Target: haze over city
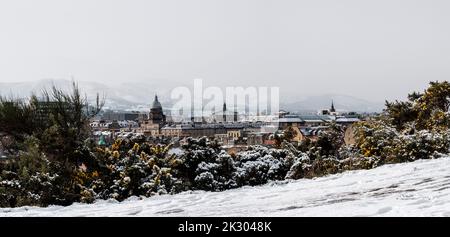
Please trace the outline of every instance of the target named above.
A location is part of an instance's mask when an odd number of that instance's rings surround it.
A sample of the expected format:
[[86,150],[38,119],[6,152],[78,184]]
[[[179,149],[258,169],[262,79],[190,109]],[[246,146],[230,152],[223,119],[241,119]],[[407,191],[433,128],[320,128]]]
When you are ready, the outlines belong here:
[[446,1],[407,1],[391,0],[372,1],[328,0],[312,1],[226,0],[161,1],[133,0],[129,1],[107,0],[88,1],[84,0],[15,0],[0,2],[0,28],[2,32],[0,39],[0,82],[36,81],[43,79],[72,79],[109,84],[119,84],[129,82],[141,82],[162,84],[167,87],[191,84],[194,78],[202,78],[207,86],[279,86],[282,96],[293,98],[298,96],[327,94],[331,93],[349,95],[372,101],[380,101],[404,98],[407,92],[424,89],[429,81],[450,79],[450,35],[448,30],[450,3]]

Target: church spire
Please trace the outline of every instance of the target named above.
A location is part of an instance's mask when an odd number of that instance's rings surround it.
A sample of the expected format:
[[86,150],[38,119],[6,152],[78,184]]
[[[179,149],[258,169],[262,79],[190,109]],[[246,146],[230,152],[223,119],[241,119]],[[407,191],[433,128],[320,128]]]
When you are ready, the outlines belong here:
[[223,122],[226,122],[227,121],[226,114],[227,106],[226,108],[226,103],[224,103],[223,106],[223,111],[222,116]]
[[336,112],[334,105],[334,101],[332,99],[332,102],[330,112]]

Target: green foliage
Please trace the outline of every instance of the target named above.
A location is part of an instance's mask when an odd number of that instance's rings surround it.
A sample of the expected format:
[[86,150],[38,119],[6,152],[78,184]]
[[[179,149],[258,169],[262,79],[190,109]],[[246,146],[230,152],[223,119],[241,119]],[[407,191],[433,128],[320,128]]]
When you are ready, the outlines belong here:
[[173,176],[177,174],[176,169],[182,162],[177,156],[168,154],[171,145],[155,145],[145,142],[141,143],[137,143],[132,140],[117,140],[110,148],[97,148],[95,156],[101,168],[96,179],[91,182],[91,187],[97,198],[114,198],[118,200],[123,200],[131,196],[150,196],[158,194],[176,193],[182,191],[180,186],[181,182]]
[[343,171],[348,170],[357,170],[366,169],[364,170],[375,168],[379,166],[380,162],[379,158],[375,157],[363,157],[359,156],[361,157],[350,157],[345,159],[341,161],[341,168]]
[[361,152],[366,157],[379,157],[383,163],[393,163],[432,158],[439,154],[447,154],[449,146],[448,132],[450,128],[450,116],[448,112],[450,104],[450,83],[446,81],[442,82],[430,82],[430,86],[422,93],[413,93],[407,96],[409,101],[401,102],[386,103],[386,107],[385,114],[377,118],[357,124],[355,127],[355,133],[356,145]]
[[450,103],[450,83],[446,81],[440,82],[430,82],[430,86],[422,93],[415,92],[409,95],[408,96],[409,101],[403,102],[395,101],[397,102],[386,102],[386,107],[385,111],[390,122],[394,126],[399,130],[403,130],[408,123],[412,123],[416,129],[420,130],[425,129],[429,130],[438,129],[446,129],[450,128],[450,118],[448,114]]
[[308,157],[303,156],[296,159],[296,160],[285,177],[288,179],[313,178],[343,172],[348,170],[371,169],[378,166],[379,162],[379,158],[368,157],[370,158],[362,157],[356,157],[348,158],[340,160],[332,157],[328,158],[318,159],[312,160]]
[[446,154],[449,152],[450,142],[448,135],[448,132],[444,133],[430,132],[423,130],[411,135],[401,135],[395,139],[391,148],[387,153],[386,159],[386,163],[396,163],[412,161],[419,159],[429,159],[433,158],[439,154]]
[[186,182],[193,183],[197,175],[196,171],[200,163],[204,162],[209,163],[214,163],[218,153],[220,152],[220,145],[215,141],[209,141],[206,137],[202,137],[204,138],[196,139],[188,138],[187,143],[182,148],[186,151],[182,156],[183,165],[180,169],[180,172],[187,178]]
[[375,156],[385,158],[386,154],[391,148],[393,144],[395,138],[399,135],[396,129],[392,127],[384,122],[379,120],[372,120],[358,123],[354,125],[354,134],[356,142],[356,146],[360,149],[361,153],[366,157],[370,157]]
[[77,86],[74,82],[72,93],[67,93],[55,87],[49,92],[44,90],[40,99],[36,96],[32,96],[28,102],[21,100],[0,98],[0,139],[3,149],[8,150],[7,154],[11,161],[9,172],[2,173],[0,180],[3,180],[1,188],[7,189],[8,196],[2,196],[3,203],[10,203],[10,205],[36,205],[61,204],[66,205],[81,199],[86,192],[85,188],[77,177],[81,165],[92,165],[92,155],[86,141],[90,135],[88,124],[90,118],[99,112],[102,105],[97,96],[97,105],[93,107],[88,107],[86,99],[83,99]]
[[324,158],[326,159],[315,160],[310,164],[312,165],[306,166],[304,173],[305,173],[304,177],[307,178],[319,177],[327,175],[334,174],[341,172],[340,161],[336,159],[330,158]]
[[390,102],[386,101],[386,107],[385,111],[390,119],[391,124],[397,128],[398,129],[403,129],[407,122],[408,123],[416,120],[418,115],[418,111],[413,107],[413,103],[408,101],[406,102],[398,102],[400,101]]
[[344,144],[344,129],[342,126],[332,123],[328,128],[323,130],[319,135],[317,139],[313,144],[311,150],[310,156],[313,157],[312,154],[314,154],[315,158],[330,157],[335,157],[339,158],[339,150]]
[[22,100],[12,98],[8,98],[0,97],[0,134],[12,136],[12,138],[21,142],[24,140],[27,135],[31,135],[33,133],[34,125],[33,121],[34,117],[34,112],[31,106],[27,103]]
[[281,147],[283,143],[287,142],[291,142],[298,134],[297,133],[292,126],[288,126],[283,132],[279,134],[275,134],[275,143],[276,147]]
[[335,123],[331,123],[327,128],[323,128],[318,135],[316,139],[306,139],[298,144],[297,148],[299,151],[307,153],[311,159],[319,159],[329,157],[334,157],[340,159],[340,150],[344,145],[344,127]]
[[14,206],[33,205],[45,203],[57,203],[61,200],[57,199],[61,194],[57,184],[59,177],[51,169],[50,163],[43,153],[40,152],[37,145],[37,140],[34,138],[28,138],[25,142],[26,148],[21,152],[15,165],[8,171],[3,171],[0,178],[0,189],[3,189],[0,195],[0,204],[3,206]]

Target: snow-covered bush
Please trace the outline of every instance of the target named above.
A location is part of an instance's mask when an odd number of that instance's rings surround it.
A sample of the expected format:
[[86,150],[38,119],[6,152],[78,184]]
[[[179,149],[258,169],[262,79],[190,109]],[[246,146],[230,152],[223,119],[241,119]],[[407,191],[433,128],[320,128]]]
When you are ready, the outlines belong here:
[[218,147],[216,143],[208,141],[205,137],[200,139],[189,139],[186,145],[182,147],[186,150],[181,157],[183,162],[180,166],[180,170],[179,174],[185,174],[183,178],[187,179],[193,184],[193,188],[212,191],[218,191],[248,185],[257,185],[266,183],[271,180],[280,180],[284,179],[293,161],[294,156],[291,151],[284,149],[271,149],[261,146],[251,146],[248,150],[237,153],[234,158]]
[[181,186],[181,181],[174,177],[176,172],[176,168],[182,161],[175,156],[167,154],[171,146],[161,145],[153,145],[145,142],[139,144],[135,142],[133,146],[131,141],[117,140],[111,147],[112,151],[108,148],[98,150],[97,155],[105,168],[102,170],[100,178],[92,182],[91,186],[97,198],[113,198],[119,200],[123,200],[132,196],[150,196],[158,194],[165,194],[176,193],[185,190]]
[[236,171],[233,175],[233,178],[239,186],[246,185],[256,185],[265,183],[271,180],[282,180],[286,175],[294,159],[294,155],[289,150],[283,149],[271,149],[261,146],[253,146],[249,150],[238,153],[236,157]]
[[361,122],[354,125],[354,131],[355,135],[356,145],[360,150],[363,155],[367,157],[376,156],[383,158],[385,158],[387,153],[392,147],[394,143],[394,139],[400,135],[398,131],[393,127],[387,124],[383,121],[374,120],[374,121]]
[[411,135],[409,134],[403,134],[398,136],[394,141],[392,146],[387,155],[386,160],[387,163],[397,163],[402,162],[413,161],[419,159],[429,159],[433,158],[438,154],[445,154],[449,152],[450,142],[448,132],[438,132],[422,130]]
[[304,178],[311,178],[334,174],[341,172],[340,161],[335,158],[326,158],[322,159],[316,159],[311,162],[311,164],[303,167],[305,169],[302,171],[304,174]]
[[232,157],[224,151],[220,151],[220,153],[214,156],[215,160],[214,161],[206,162],[204,161],[198,164],[197,168],[195,172],[196,176],[194,180],[194,186],[199,189],[211,191],[219,191],[236,187],[237,186],[232,177],[232,173],[235,172],[236,168]]
[[311,161],[311,159],[305,154],[301,155],[303,156],[299,156],[295,158],[293,163],[290,167],[290,168],[285,177],[287,179],[298,179],[303,178],[305,177],[305,173],[304,171],[309,169]]
[[341,163],[341,168],[343,171],[352,170],[371,169],[377,167],[379,164],[380,159],[376,157],[365,157],[361,156],[359,157],[351,157],[340,161]]

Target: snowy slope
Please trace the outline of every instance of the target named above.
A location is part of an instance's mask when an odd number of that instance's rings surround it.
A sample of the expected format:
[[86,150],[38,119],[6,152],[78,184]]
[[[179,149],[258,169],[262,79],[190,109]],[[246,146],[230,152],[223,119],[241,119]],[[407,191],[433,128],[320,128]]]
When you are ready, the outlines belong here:
[[274,183],[257,187],[248,187],[216,193],[200,191],[154,197],[140,200],[136,198],[120,203],[113,201],[100,201],[94,204],[77,204],[67,207],[54,206],[47,208],[38,208],[30,207],[11,209],[0,209],[0,216],[172,216],[450,216],[450,157],[433,160],[423,160],[410,163],[383,166],[372,170],[355,171],[309,180],[300,180],[288,182]]

